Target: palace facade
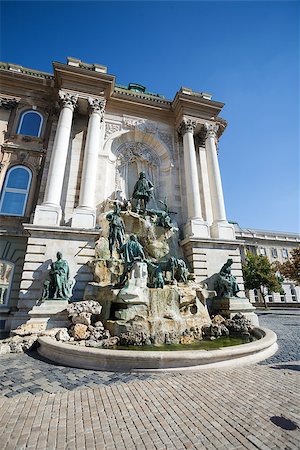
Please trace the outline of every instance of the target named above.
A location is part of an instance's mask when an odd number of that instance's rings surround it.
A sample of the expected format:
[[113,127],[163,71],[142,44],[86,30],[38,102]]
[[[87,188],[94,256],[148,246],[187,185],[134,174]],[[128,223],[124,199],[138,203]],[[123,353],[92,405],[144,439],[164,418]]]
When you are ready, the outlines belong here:
[[[9,330],[28,320],[28,312],[40,298],[47,270],[57,251],[61,251],[70,266],[71,275],[74,279],[73,301],[82,299],[86,285],[93,279],[88,263],[95,256],[95,243],[101,233],[98,216],[109,209],[111,200],[129,200],[139,172],[144,171],[155,187],[151,207],[158,207],[159,201],[166,202],[180,231],[180,243],[183,253],[198,281],[202,281],[220,269],[229,256],[234,260],[233,272],[242,288],[241,256],[245,246],[277,250],[277,258],[287,258],[290,252],[299,242],[299,235],[243,230],[227,221],[217,151],[218,143],[226,127],[226,121],[219,116],[224,104],[214,100],[210,94],[182,87],[171,102],[160,95],[150,92],[143,86],[131,83],[127,86],[118,85],[114,76],[108,73],[105,66],[87,63],[68,57],[67,64],[53,62],[53,75],[11,64],[1,63],[0,136],[0,188],[1,245],[0,262],[0,330]],[[292,293],[291,288],[284,301],[300,301],[300,292]],[[274,296],[273,301],[283,301]]]

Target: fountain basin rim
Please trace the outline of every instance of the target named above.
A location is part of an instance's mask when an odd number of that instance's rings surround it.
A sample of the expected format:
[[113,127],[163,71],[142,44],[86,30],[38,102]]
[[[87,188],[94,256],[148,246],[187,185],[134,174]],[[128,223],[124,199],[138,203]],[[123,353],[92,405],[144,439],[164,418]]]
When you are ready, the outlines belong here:
[[39,345],[38,350],[39,354],[54,362],[67,366],[104,371],[119,371],[123,372],[134,371],[164,371],[175,370],[179,371],[186,370],[197,370],[205,368],[226,367],[237,365],[247,364],[260,361],[274,354],[278,348],[277,343],[277,336],[272,330],[256,327],[253,331],[254,337],[260,338],[254,342],[211,350],[165,351],[150,351],[116,350],[76,346],[59,342],[51,338],[43,336],[38,338]]

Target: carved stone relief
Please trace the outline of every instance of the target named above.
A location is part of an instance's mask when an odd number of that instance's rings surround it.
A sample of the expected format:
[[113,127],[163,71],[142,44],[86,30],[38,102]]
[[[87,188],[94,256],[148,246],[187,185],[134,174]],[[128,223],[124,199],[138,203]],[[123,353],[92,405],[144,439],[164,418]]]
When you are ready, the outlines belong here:
[[110,135],[121,130],[121,124],[109,122],[106,122],[105,127],[105,139],[108,139]]
[[116,163],[115,191],[120,191],[125,198],[130,198],[132,193],[133,183],[137,180],[138,174],[143,170],[157,189],[159,182],[159,168],[160,162],[159,158],[151,148],[144,143],[138,142],[124,143],[117,149],[116,154],[117,158]]

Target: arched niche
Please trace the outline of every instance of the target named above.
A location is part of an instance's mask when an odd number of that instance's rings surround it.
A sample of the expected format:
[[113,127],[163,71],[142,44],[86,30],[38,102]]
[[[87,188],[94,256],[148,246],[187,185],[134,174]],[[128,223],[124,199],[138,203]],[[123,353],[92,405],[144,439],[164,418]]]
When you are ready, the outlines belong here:
[[[173,166],[173,162],[169,151],[165,145],[153,135],[139,130],[134,130],[127,132],[119,132],[113,135],[105,144],[104,151],[108,155],[109,163],[109,172],[107,177],[108,195],[109,198],[113,192],[117,198],[130,198],[132,194],[134,185],[138,178],[140,172],[145,171],[147,178],[151,180],[155,187],[154,195],[155,199],[169,197],[172,191],[171,186],[171,173]],[[157,207],[157,202],[152,200],[152,207]]]

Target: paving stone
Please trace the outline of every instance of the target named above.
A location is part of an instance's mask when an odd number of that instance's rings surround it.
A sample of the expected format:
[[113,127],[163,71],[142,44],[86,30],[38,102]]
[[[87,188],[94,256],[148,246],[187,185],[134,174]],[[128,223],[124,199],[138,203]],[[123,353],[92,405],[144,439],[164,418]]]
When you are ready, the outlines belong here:
[[[279,352],[266,361],[247,367],[186,373],[137,374],[102,372],[62,367],[40,358],[36,352],[14,355],[1,355],[0,360],[0,450],[44,449],[51,450],[80,450],[85,448],[101,450],[201,449],[295,450],[300,448],[300,407],[298,373],[300,365],[297,361],[299,344],[300,330],[297,326],[300,316],[300,311],[296,310],[259,311],[260,324],[278,333]],[[298,427],[294,430],[285,430],[278,427],[270,420],[272,416],[282,416],[295,422]]]

